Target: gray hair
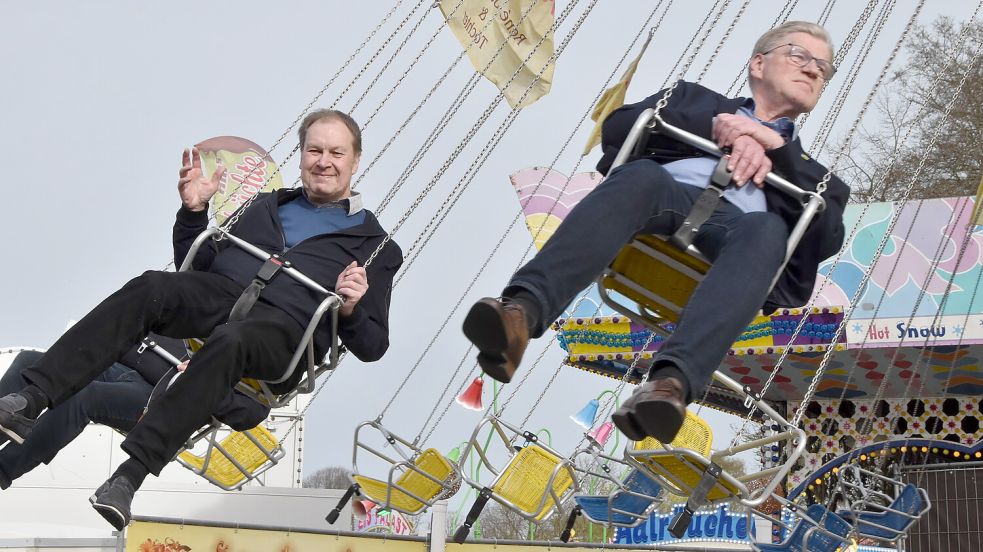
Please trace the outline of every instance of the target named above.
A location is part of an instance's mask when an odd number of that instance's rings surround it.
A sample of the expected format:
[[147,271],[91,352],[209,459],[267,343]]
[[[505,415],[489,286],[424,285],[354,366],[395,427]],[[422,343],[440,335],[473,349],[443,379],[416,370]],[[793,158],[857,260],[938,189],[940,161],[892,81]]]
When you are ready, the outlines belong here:
[[762,54],[776,48],[788,43],[786,36],[795,33],[803,33],[811,35],[824,41],[827,45],[830,51],[831,63],[835,49],[830,35],[826,29],[820,25],[811,22],[803,21],[789,21],[764,33],[756,42],[752,53],[752,57],[757,54]]
[[356,154],[360,156],[362,149],[362,139],[360,127],[352,117],[341,111],[325,109],[319,109],[312,112],[305,117],[298,128],[299,147],[304,148],[308,129],[316,122],[325,119],[336,120],[342,122],[348,129],[353,137],[353,149]]

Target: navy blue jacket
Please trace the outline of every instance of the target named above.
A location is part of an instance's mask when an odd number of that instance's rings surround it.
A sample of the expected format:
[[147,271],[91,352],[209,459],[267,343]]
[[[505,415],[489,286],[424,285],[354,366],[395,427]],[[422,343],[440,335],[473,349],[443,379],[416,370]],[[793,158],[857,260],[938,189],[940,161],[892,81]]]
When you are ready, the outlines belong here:
[[[836,253],[842,245],[844,237],[843,212],[851,190],[843,181],[833,174],[823,195],[827,208],[817,216],[807,230],[763,307],[766,312],[781,307],[797,307],[807,303],[815,285],[818,264]],[[660,114],[665,122],[710,140],[713,117],[721,113],[735,113],[747,98],[728,98],[697,84],[681,81]],[[773,171],[805,190],[813,191],[828,170],[804,151],[800,141],[797,137],[779,148],[765,152],[773,164]],[[647,108],[653,108],[666,91],[661,91],[638,103],[623,106],[609,115],[602,126],[602,157],[597,166],[599,172],[606,174],[637,117]],[[706,156],[705,152],[658,134],[652,134],[644,156],[662,164],[682,159]],[[768,210],[781,216],[791,229],[801,214],[802,206],[784,193],[765,186]]]
[[[302,193],[300,187],[260,194],[242,214],[232,230],[233,234],[269,253],[278,253],[300,271],[325,288],[333,291],[339,274],[354,260],[362,267],[387,235],[373,214],[367,210],[363,224],[335,232],[318,235],[302,241],[289,249],[285,247],[282,228],[278,214],[278,206],[297,197]],[[402,254],[397,244],[390,239],[367,268],[368,290],[349,317],[339,319],[339,336],[343,345],[360,360],[368,362],[380,359],[388,348],[388,315],[393,277],[402,263]],[[201,248],[193,263],[195,269],[224,275],[245,288],[253,279],[262,263],[250,254],[226,242],[211,242]],[[263,289],[259,300],[280,308],[304,327],[308,324],[316,308],[323,299],[290,277],[281,274]],[[173,231],[175,262],[180,266],[187,254],[193,241],[207,226],[207,211],[193,212],[182,207],[178,212]],[[323,354],[330,345],[329,320],[327,315],[313,338],[319,354]]]

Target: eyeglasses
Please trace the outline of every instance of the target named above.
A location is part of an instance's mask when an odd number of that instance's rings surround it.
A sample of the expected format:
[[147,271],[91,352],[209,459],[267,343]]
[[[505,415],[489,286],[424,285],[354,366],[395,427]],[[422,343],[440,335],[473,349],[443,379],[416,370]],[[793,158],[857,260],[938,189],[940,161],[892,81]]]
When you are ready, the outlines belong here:
[[762,55],[766,55],[780,48],[788,47],[786,54],[787,59],[796,66],[804,68],[811,62],[815,62],[816,66],[819,70],[824,80],[829,81],[835,74],[836,68],[829,60],[814,57],[806,48],[791,43],[776,46],[776,47],[762,53]]

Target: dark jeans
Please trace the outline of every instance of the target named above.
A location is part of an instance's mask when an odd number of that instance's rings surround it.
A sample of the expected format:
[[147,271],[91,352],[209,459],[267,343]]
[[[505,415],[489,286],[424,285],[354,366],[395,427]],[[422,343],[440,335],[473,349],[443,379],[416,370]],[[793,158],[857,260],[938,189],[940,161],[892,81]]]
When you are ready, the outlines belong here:
[[[90,422],[106,425],[123,432],[130,431],[139,418],[152,390],[152,386],[136,372],[116,362],[80,391],[56,407],[49,409],[40,419],[22,445],[11,442],[0,451],[0,486],[6,488],[13,481],[42,463],[50,463],[59,451],[76,438]],[[17,355],[5,374],[0,379],[0,397],[15,392],[28,385],[21,373],[44,355],[40,352],[24,351]]]
[[156,474],[170,461],[192,433],[206,423],[233,386],[243,377],[277,379],[282,375],[303,333],[303,328],[284,312],[263,302],[257,302],[246,319],[226,324],[229,311],[242,291],[241,286],[221,275],[198,272],[173,273],[149,271],[134,279],[98,305],[63,335],[34,366],[23,371],[25,379],[40,388],[56,407],[86,387],[147,334],[152,333],[176,338],[207,337],[206,345],[196,354],[185,373],[167,390],[122,442],[122,448]]
[[[662,166],[652,160],[642,159],[618,167],[571,211],[561,225],[536,256],[516,273],[509,285],[526,289],[537,297],[543,308],[543,319],[533,335],[541,335],[549,323],[556,319],[575,296],[592,282],[611,262],[623,246],[637,233],[672,234],[681,224],[702,189],[676,182]],[[788,228],[778,215],[766,212],[745,213],[729,202],[721,201],[716,210],[700,229],[694,244],[713,264],[706,277],[693,293],[674,332],[662,345],[653,365],[673,364],[686,374],[690,388],[690,399],[701,396],[726,352],[765,302],[772,279],[784,259]]]

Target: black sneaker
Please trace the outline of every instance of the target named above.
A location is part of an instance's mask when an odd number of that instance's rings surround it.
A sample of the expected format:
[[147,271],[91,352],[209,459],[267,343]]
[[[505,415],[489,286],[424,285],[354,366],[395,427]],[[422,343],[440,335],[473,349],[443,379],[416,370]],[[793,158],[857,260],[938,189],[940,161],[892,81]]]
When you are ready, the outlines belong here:
[[129,524],[131,515],[131,504],[136,490],[126,477],[118,476],[104,483],[90,499],[93,508],[109,522],[116,530],[121,531]]
[[97,498],[108,490],[113,480],[112,478],[101,484],[89,498],[90,504],[95,504]]
[[21,414],[24,411],[28,404],[27,398],[20,394],[16,393],[12,393],[0,398],[0,433],[5,440],[9,439],[18,444],[22,444],[27,436],[32,430],[37,421]]

